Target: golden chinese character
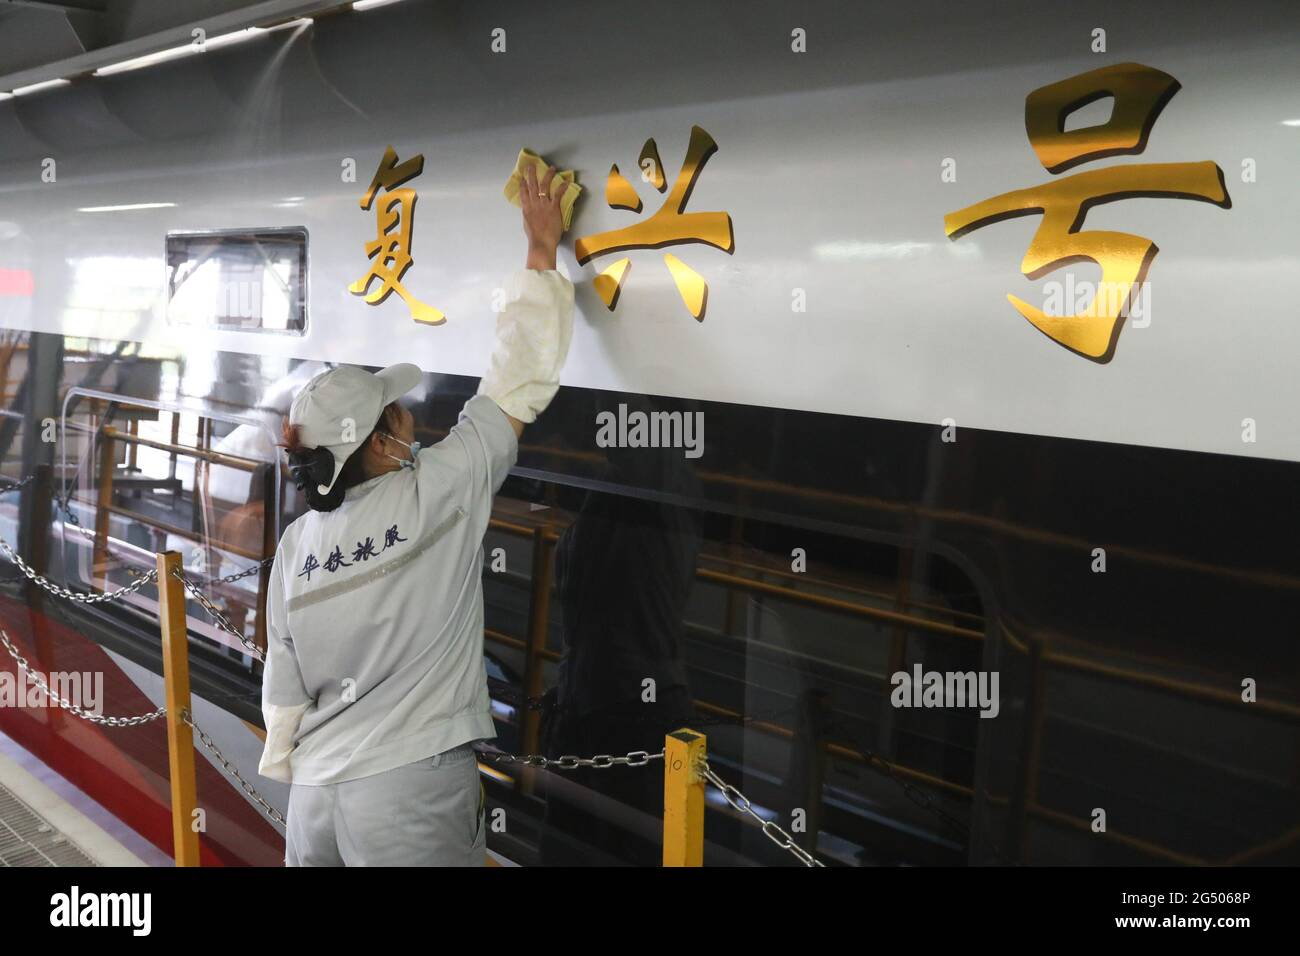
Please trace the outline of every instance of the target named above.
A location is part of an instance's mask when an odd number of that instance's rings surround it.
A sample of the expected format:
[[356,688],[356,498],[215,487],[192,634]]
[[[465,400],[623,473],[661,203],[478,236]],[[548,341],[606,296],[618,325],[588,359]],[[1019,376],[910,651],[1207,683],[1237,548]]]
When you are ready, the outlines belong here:
[[[352,294],[365,296],[365,301],[372,305],[381,304],[395,291],[405,302],[414,321],[434,325],[445,322],[445,315],[437,309],[415,299],[402,284],[402,278],[413,264],[411,250],[415,208],[418,197],[414,189],[396,188],[423,173],[424,156],[420,154],[398,165],[395,149],[390,146],[386,150],[377,171],[360,203],[362,210],[370,210],[381,186],[385,191],[376,209],[377,237],[366,244],[366,254],[372,261],[367,274],[348,287]],[[379,284],[373,291],[368,291],[377,279]]]
[[[676,182],[658,212],[632,226],[582,237],[575,242],[575,254],[580,265],[607,253],[637,249],[648,249],[697,242],[713,246],[730,254],[735,250],[731,218],[726,212],[685,213],[685,207],[707,160],[718,148],[711,136],[698,125],[691,130],[687,154]],[[700,275],[675,256],[665,252],[664,258],[681,296],[692,316],[702,322],[707,305],[707,283]],[[616,306],[621,289],[630,267],[630,259],[623,257],[596,276],[594,286],[611,312]],[[606,198],[610,207],[641,212],[641,202],[632,186],[614,164],[607,179]],[[639,162],[648,182],[661,192],[667,187],[652,138],[643,146]]]
[[[1141,236],[1100,230],[1080,231],[1089,208],[1104,203],[1133,197],[1169,197],[1207,201],[1226,209],[1231,206],[1221,169],[1211,161],[1128,165],[1080,173],[1034,187],[1009,192],[946,215],[945,234],[952,240],[991,223],[1024,215],[1041,214],[1043,218],[1020,266],[1027,277],[1035,280],[1065,265],[1081,261],[1094,261],[1102,268],[1102,280],[1091,304],[1078,314],[1053,317],[1011,294],[1007,299],[1032,324],[1062,346],[1102,364],[1112,359],[1123,321],[1159,247]],[[1045,168],[1053,174],[1098,158],[1142,152],[1159,113],[1180,87],[1172,76],[1139,64],[1129,63],[1095,70],[1031,92],[1026,100],[1026,129],[1032,147]],[[1080,107],[1107,96],[1115,98],[1112,116],[1105,124],[1064,132],[1065,118]]]

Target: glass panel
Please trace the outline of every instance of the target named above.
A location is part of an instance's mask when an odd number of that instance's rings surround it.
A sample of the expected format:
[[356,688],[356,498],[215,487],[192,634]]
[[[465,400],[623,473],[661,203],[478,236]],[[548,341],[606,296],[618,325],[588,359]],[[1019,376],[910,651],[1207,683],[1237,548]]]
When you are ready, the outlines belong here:
[[[681,450],[611,450],[604,484],[624,491],[587,490],[514,477],[500,492],[484,551],[486,643],[501,748],[511,752],[585,756],[661,750],[665,734],[686,725],[707,734],[710,765],[723,779],[742,789],[760,815],[794,831],[796,841],[827,859],[850,865],[965,862],[979,711],[897,709],[890,704],[890,675],[924,661],[926,670],[979,671],[985,619],[975,588],[954,565],[937,556],[744,516],[698,510],[665,495],[627,494],[625,481],[685,492],[696,479]],[[657,866],[661,853],[663,775],[657,764],[653,771],[622,768],[539,774],[512,766],[502,767],[513,791],[500,798],[533,815],[534,829],[511,850],[541,864],[628,863]],[[710,788],[706,862],[795,863]]]

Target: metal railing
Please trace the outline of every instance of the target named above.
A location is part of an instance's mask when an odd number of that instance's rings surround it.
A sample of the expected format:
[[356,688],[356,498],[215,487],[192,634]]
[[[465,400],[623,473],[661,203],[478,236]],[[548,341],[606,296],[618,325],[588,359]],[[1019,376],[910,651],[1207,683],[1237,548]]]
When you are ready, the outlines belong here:
[[[259,563],[251,567],[213,581],[224,585],[256,573],[259,578],[253,613],[254,638],[251,645],[197,588],[187,584],[193,594],[214,617],[220,629],[232,634],[244,647],[265,648],[265,604],[269,580],[269,570],[276,541],[273,521],[263,520],[263,537],[260,549],[255,551],[232,541],[212,539],[154,516],[144,514],[114,503],[117,447],[120,442],[130,448],[147,447],[169,453],[172,473],[178,456],[251,474],[272,463],[169,441],[150,438],[106,424],[87,430],[99,436],[98,473],[92,558],[92,580],[101,591],[107,588],[109,517],[116,515],[159,532],[190,540],[209,550],[215,547]],[[70,491],[62,505],[73,516],[72,503],[91,504]],[[177,435],[180,413],[173,411],[173,440]],[[262,500],[269,502],[277,499],[268,493]],[[210,430],[199,429],[205,438],[210,436]],[[102,399],[92,399],[92,406]],[[198,493],[196,476],[195,498]]]

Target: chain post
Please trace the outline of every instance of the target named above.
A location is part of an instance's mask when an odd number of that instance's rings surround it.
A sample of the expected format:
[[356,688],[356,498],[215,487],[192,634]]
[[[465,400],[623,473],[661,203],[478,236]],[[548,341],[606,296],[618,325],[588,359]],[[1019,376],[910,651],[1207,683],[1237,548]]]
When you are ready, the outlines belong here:
[[177,867],[196,867],[200,865],[199,839],[191,824],[196,804],[195,752],[191,725],[184,719],[191,706],[188,660],[188,638],[184,587],[174,572],[181,567],[182,558],[179,552],[170,551],[157,554],[157,569],[167,720],[174,849]]
[[665,736],[663,867],[699,867],[703,865],[704,780],[700,773],[700,767],[707,757],[707,741],[705,736],[684,728]]

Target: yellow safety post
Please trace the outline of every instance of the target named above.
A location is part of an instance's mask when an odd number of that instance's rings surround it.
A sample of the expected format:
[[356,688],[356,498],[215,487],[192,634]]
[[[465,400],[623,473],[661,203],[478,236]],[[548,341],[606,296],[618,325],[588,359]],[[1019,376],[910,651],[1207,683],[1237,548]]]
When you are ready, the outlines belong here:
[[192,731],[181,715],[192,707],[188,666],[188,634],[183,583],[172,573],[183,566],[179,552],[170,551],[157,554],[159,609],[162,634],[163,665],[168,743],[175,865],[183,867],[200,866],[199,836],[192,826],[196,804],[195,760]]
[[666,736],[664,755],[664,796],[663,865],[667,867],[701,867],[703,862],[704,780],[697,770],[707,753],[705,736],[684,728]]

